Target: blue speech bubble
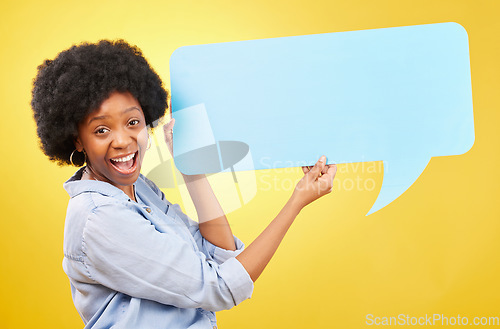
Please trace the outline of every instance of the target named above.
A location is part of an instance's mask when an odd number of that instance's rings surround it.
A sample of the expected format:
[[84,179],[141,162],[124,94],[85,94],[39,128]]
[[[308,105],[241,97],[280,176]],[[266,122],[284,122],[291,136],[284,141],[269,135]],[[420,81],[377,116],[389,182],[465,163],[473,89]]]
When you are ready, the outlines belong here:
[[463,154],[471,148],[474,142],[474,132],[468,39],[465,29],[457,23],[434,24],[289,37],[181,47],[174,52],[170,60],[173,118],[177,118],[174,130],[174,157],[177,168],[185,174],[207,173],[224,169],[222,164],[218,168],[204,166],[206,154],[195,152],[206,144],[208,135],[212,136],[209,142],[213,145],[218,141],[237,141],[249,148],[253,161],[240,166],[238,170],[264,169],[311,165],[324,153],[328,158],[328,163],[345,163],[384,160],[384,177],[379,196],[368,214],[383,208],[407,190],[424,170],[431,157]]

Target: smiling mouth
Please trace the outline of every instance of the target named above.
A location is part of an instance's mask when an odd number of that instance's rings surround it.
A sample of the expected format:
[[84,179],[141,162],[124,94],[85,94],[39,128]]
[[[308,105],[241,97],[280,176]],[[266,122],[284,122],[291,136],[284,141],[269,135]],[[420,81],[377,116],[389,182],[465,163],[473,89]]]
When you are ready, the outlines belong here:
[[136,169],[137,165],[137,159],[138,151],[127,156],[116,158],[110,159],[110,162],[113,168],[122,174],[129,174],[133,173]]

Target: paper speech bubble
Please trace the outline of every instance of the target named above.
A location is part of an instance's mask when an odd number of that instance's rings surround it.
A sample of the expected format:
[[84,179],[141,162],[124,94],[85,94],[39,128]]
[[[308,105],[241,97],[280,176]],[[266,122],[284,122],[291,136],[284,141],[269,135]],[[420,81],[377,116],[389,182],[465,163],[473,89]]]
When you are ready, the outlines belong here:
[[468,151],[474,143],[474,133],[468,40],[467,34],[463,27],[455,23],[434,24],[235,42],[182,47],[176,50],[170,60],[173,116],[177,119],[174,131],[174,159],[179,170],[187,174],[206,173],[224,169],[222,164],[216,168],[207,166],[206,153],[195,154],[204,146],[204,129],[211,129],[215,141],[236,141],[248,146],[253,161],[240,165],[238,170],[249,170],[311,165],[324,153],[328,158],[328,163],[343,163],[384,160],[384,179],[378,198],[368,214],[381,209],[402,194],[417,179],[433,156],[445,156],[462,154]]

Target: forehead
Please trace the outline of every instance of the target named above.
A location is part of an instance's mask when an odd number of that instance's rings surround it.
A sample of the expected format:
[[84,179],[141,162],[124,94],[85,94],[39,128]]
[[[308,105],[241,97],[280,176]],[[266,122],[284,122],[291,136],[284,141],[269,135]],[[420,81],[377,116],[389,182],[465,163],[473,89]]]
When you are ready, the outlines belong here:
[[134,96],[128,92],[113,92],[109,97],[102,102],[100,107],[96,111],[100,112],[105,111],[115,110],[120,110],[120,109],[124,110],[132,106],[135,106],[140,108],[140,104]]
[[97,119],[118,118],[123,115],[127,113],[139,112],[143,116],[142,108],[137,100],[133,95],[128,92],[113,92],[108,98],[104,100],[98,108],[90,113],[83,121],[82,123],[86,123],[88,124]]

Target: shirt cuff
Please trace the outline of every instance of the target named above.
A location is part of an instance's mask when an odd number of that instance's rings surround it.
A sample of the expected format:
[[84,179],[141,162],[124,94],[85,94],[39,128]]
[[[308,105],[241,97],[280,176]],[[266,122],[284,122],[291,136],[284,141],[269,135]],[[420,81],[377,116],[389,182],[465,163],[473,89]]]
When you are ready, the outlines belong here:
[[240,254],[243,250],[245,246],[244,246],[243,242],[236,237],[234,237],[235,247],[236,245],[236,250],[232,251],[233,250],[227,250],[216,246],[205,239],[203,239],[204,248],[207,251],[214,261],[218,263],[219,265],[227,261],[232,258],[234,258]]
[[252,294],[254,286],[253,282],[251,278],[244,267],[237,259],[233,257],[227,260],[227,261],[220,265],[218,270],[219,274],[224,280],[230,291],[234,301],[234,305],[237,305],[243,301],[250,298]]

